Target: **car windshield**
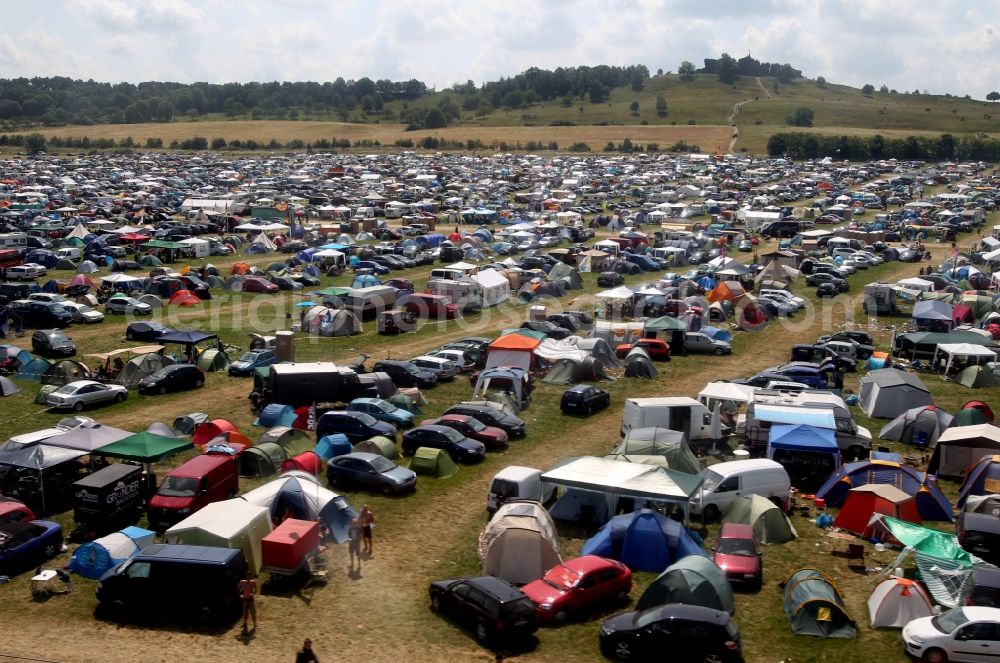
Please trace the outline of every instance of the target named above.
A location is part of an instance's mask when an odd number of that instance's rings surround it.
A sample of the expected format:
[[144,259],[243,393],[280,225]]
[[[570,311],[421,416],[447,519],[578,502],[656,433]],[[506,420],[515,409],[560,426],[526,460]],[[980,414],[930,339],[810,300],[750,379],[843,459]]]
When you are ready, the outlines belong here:
[[56,314],[64,313],[65,312],[65,308],[60,304],[54,304],[50,307],[50,311]]
[[385,401],[380,401],[375,403],[376,407],[378,407],[382,412],[387,413],[392,413],[396,412],[398,408],[391,404]]
[[171,373],[174,368],[173,365],[169,367],[165,367],[158,370],[149,377],[156,379],[163,378]]
[[448,428],[444,428],[444,434],[450,441],[455,442],[459,442],[464,439],[464,435],[458,431],[454,429]]
[[72,394],[75,392],[79,385],[75,385],[71,383],[61,387],[52,393],[56,394],[60,394],[65,395]]
[[752,541],[745,539],[724,538],[719,540],[716,549],[718,553],[729,555],[751,557],[756,556],[756,551]]
[[382,456],[378,456],[369,463],[376,472],[385,473],[390,471],[397,466],[393,462]]
[[76,306],[77,310],[81,313],[88,313],[93,311],[94,309],[87,305],[83,305],[81,304]]
[[369,415],[364,413],[356,412],[354,415],[356,420],[363,424],[367,426],[374,426],[377,422],[375,418]]
[[256,361],[259,355],[255,352],[247,352],[242,355],[239,359],[239,361],[246,362],[252,362]]
[[59,343],[68,342],[68,339],[64,333],[57,331],[55,331],[48,334],[49,341],[52,343]]
[[707,493],[712,492],[716,486],[724,480],[723,476],[711,470],[705,470],[703,475],[704,477],[702,488],[703,491]]
[[197,486],[197,479],[186,477],[179,477],[167,476],[163,481],[157,490],[158,494],[168,497],[187,497],[194,496]]
[[932,618],[931,623],[937,630],[943,633],[950,633],[965,623],[969,620],[962,608],[958,608],[948,611],[941,615]]
[[661,619],[664,606],[657,606],[638,613],[635,618],[635,626],[640,627],[645,627]]

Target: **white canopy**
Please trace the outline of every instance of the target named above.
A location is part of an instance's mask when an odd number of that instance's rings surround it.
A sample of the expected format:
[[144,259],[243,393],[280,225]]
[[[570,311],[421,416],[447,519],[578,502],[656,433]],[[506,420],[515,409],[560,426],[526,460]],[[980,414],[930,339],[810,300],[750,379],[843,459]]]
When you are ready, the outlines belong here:
[[701,481],[698,477],[662,467],[594,457],[580,457],[546,472],[540,477],[543,482],[599,492],[657,500],[682,502],[686,507],[691,495],[696,491]]
[[142,282],[142,278],[135,277],[122,273],[114,273],[109,275],[100,277],[100,280],[105,283],[129,283]]
[[599,299],[622,301],[632,298],[636,293],[634,292],[626,286],[619,286],[619,287],[601,292],[596,294],[595,297]]
[[997,357],[996,352],[989,348],[979,345],[968,343],[937,344],[932,364],[936,365],[938,355],[941,354],[947,355],[948,359],[945,368],[946,374],[950,367],[955,357],[980,358],[986,358],[991,361],[995,361]]

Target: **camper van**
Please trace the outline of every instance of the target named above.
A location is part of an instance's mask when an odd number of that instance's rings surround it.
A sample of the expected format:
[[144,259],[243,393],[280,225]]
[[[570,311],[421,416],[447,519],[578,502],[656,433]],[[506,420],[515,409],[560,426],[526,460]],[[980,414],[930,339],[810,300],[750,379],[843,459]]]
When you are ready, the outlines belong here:
[[772,421],[763,419],[758,416],[757,410],[760,405],[773,409],[777,407],[779,416],[784,412],[793,413],[797,411],[801,414],[801,423],[808,423],[811,418],[831,420],[835,428],[838,447],[846,460],[859,460],[869,456],[872,445],[872,434],[868,429],[855,423],[848,407],[842,398],[833,393],[808,390],[798,393],[792,393],[773,390],[758,390],[749,405],[746,416],[746,433],[748,441],[753,447],[766,448],[769,440]]
[[[668,429],[685,433],[689,442],[713,440],[713,412],[709,411],[701,402],[689,397],[655,397],[653,398],[628,398],[625,403],[620,435],[624,439],[631,429],[656,427]],[[720,423],[716,422],[719,437],[728,433]]]
[[64,260],[76,261],[82,259],[82,249],[75,247],[65,247],[57,250],[56,255],[59,259]]
[[534,468],[519,466],[508,466],[496,474],[491,481],[487,497],[487,511],[491,517],[504,502],[511,500],[528,500],[546,504],[555,496],[555,485],[541,482],[542,471]]
[[864,289],[863,304],[863,311],[867,314],[880,314],[884,313],[892,315],[896,313],[895,293],[891,285],[884,283],[870,283],[865,285]]
[[346,307],[351,310],[361,319],[365,318],[372,319],[380,312],[392,309],[396,302],[396,290],[390,286],[379,285],[352,289],[345,299]]
[[483,288],[476,282],[470,279],[458,280],[445,280],[432,278],[425,283],[425,293],[447,296],[465,312],[471,312],[481,309],[483,305]]
[[706,467],[698,475],[702,482],[701,486],[691,499],[691,512],[696,515],[701,514],[704,520],[708,521],[717,519],[730,503],[738,497],[756,494],[769,499],[786,512],[790,506],[791,494],[791,482],[786,470],[778,463],[769,459],[748,459],[719,463]]
[[28,249],[27,233],[21,232],[16,232],[14,233],[6,233],[0,234],[0,249]]

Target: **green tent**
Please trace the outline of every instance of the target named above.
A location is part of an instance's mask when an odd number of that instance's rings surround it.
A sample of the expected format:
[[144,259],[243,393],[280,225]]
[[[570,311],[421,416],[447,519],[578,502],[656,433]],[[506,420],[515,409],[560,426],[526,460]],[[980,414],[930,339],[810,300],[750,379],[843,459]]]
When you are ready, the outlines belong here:
[[629,456],[644,455],[661,456],[666,459],[666,463],[669,468],[690,474],[697,475],[702,469],[697,457],[691,451],[685,439],[684,433],[663,428],[645,428],[631,430],[623,441],[613,450],[612,454]]
[[645,331],[655,332],[664,331],[687,331],[687,326],[685,322],[675,317],[667,315],[653,319],[647,320],[645,324]]
[[981,388],[994,387],[1000,385],[1000,380],[992,370],[982,366],[969,366],[958,373],[954,378],[955,382],[969,388]]
[[197,364],[199,368],[206,372],[219,372],[228,370],[231,361],[225,352],[214,348],[210,348],[203,351],[198,355]]
[[55,391],[60,388],[59,385],[49,384],[47,385],[43,385],[38,391],[34,399],[33,404],[46,405],[48,401],[48,396]]
[[420,447],[415,452],[409,468],[417,474],[425,474],[441,478],[449,478],[459,470],[448,454],[444,450],[425,447]]
[[784,543],[796,539],[797,535],[788,518],[775,504],[765,497],[759,495],[737,496],[726,508],[722,519],[722,523],[737,523],[751,525],[761,544]]
[[161,260],[155,256],[151,255],[147,255],[145,256],[141,256],[137,261],[140,266],[147,267],[156,267],[164,265]]
[[275,426],[266,431],[257,441],[258,446],[263,443],[273,443],[283,448],[288,457],[294,457],[304,452],[313,450],[315,446],[312,440],[304,431],[285,426]]
[[404,410],[413,414],[422,414],[422,411],[412,397],[400,393],[392,396],[388,399],[389,403],[396,407]]
[[987,417],[980,409],[971,407],[960,410],[955,414],[952,426],[956,427],[976,425],[990,423]]
[[172,438],[148,432],[140,432],[102,447],[95,452],[99,455],[112,457],[144,463],[153,463],[193,447],[192,441]]
[[784,609],[793,633],[824,637],[853,638],[857,636],[855,624],[848,614],[843,599],[832,578],[823,572],[813,568],[804,568],[793,573],[783,582],[784,592],[783,599]]
[[705,556],[693,554],[684,557],[671,565],[651,583],[636,604],[636,610],[642,610],[669,603],[683,603],[703,606],[711,609],[724,611],[732,614],[734,610],[734,600],[732,588],[721,569],[712,561]]
[[394,441],[383,436],[376,436],[358,443],[354,447],[354,451],[373,453],[381,455],[390,460],[396,459],[399,455],[398,450]]
[[239,475],[245,477],[265,477],[277,473],[280,469],[282,464],[288,457],[284,448],[272,442],[264,442],[243,451],[239,457]]

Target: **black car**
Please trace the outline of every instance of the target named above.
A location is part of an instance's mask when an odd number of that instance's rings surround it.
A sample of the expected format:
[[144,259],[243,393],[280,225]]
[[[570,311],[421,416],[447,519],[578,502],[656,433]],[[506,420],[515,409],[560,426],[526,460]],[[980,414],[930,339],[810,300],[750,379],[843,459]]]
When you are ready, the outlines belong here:
[[841,292],[837,284],[832,282],[827,282],[818,284],[815,294],[818,298],[831,297],[835,297]]
[[602,624],[599,637],[602,654],[617,660],[662,660],[664,652],[670,652],[672,659],[686,661],[710,661],[742,663],[742,643],[738,628],[726,612],[690,604],[668,604],[641,611],[623,613],[610,618]]
[[610,403],[610,396],[608,392],[591,385],[583,384],[578,384],[567,389],[561,397],[560,408],[564,413],[581,413],[589,415],[595,410],[607,407]]
[[402,449],[404,454],[411,455],[420,447],[426,447],[445,450],[455,462],[478,462],[485,457],[486,449],[483,443],[467,438],[457,430],[445,426],[433,425],[422,425],[404,433],[402,441]]
[[41,329],[34,332],[31,339],[32,347],[34,353],[43,357],[50,357],[55,358],[70,357],[76,354],[76,348],[70,338],[65,335],[65,333],[57,329]]
[[[974,606],[982,606],[1000,608],[1000,569],[988,566],[978,566],[972,568],[968,573],[960,588],[959,605]],[[992,518],[996,520],[995,516],[986,516]]]
[[475,578],[461,578],[432,582],[429,588],[431,608],[434,612],[448,615],[474,631],[476,638],[481,641],[503,638],[504,641],[528,637],[537,630],[536,608],[534,604],[523,592],[501,579],[491,576]]
[[201,368],[192,364],[177,364],[161,368],[151,375],[139,381],[139,393],[150,394],[163,394],[170,392],[188,390],[202,387],[205,382],[205,375]]
[[39,329],[52,328],[65,328],[72,324],[72,314],[58,303],[32,300],[19,300],[10,303],[8,307],[12,318],[20,321],[23,326]]
[[378,454],[361,452],[353,452],[332,458],[327,464],[327,478],[330,485],[355,485],[384,494],[396,494],[411,491],[416,487],[417,477],[413,471],[398,465]]
[[620,285],[624,282],[624,277],[619,273],[611,271],[598,273],[597,280],[597,285],[601,287],[612,287]]
[[991,514],[963,512],[956,522],[956,536],[961,547],[991,564],[996,565],[1000,562],[1000,519]]
[[318,419],[316,427],[317,439],[333,434],[345,434],[352,444],[363,441],[375,436],[383,436],[392,440],[396,440],[396,427],[391,424],[377,420],[369,414],[350,411],[328,411]]
[[818,286],[822,284],[834,284],[840,292],[845,292],[849,289],[849,285],[845,279],[826,273],[813,273],[806,278],[806,285],[811,286]]
[[547,321],[534,321],[530,320],[522,323],[521,328],[537,332],[543,333],[552,338],[558,340],[564,339],[572,334],[570,330]]
[[846,340],[859,344],[859,350],[869,353],[865,356],[859,355],[860,358],[865,359],[869,358],[874,350],[874,338],[867,332],[851,330],[844,330],[828,336],[822,336],[817,339],[818,344],[826,343],[828,341],[841,341]]
[[137,321],[129,324],[126,328],[125,335],[126,339],[134,341],[142,341],[155,342],[162,336],[175,331],[158,322],[148,321]]
[[2,282],[0,285],[0,303],[5,303],[28,298],[34,289],[37,291],[37,285],[20,282]]
[[382,360],[373,365],[372,372],[385,372],[397,386],[426,388],[434,386],[438,380],[437,375],[430,371],[423,369],[408,361],[390,360]]
[[526,434],[524,421],[515,416],[507,413],[502,410],[486,405],[463,404],[453,405],[442,414],[457,414],[470,416],[489,426],[493,426],[505,431],[512,438],[521,438]]

